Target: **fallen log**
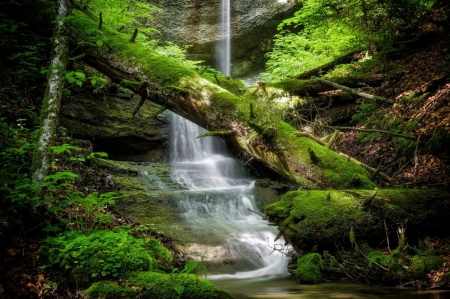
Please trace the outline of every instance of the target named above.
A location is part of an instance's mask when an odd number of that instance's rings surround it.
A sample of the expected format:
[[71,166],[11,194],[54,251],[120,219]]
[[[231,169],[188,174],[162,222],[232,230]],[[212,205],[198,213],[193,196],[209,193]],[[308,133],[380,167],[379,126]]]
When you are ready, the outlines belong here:
[[[103,34],[109,38],[108,42],[113,51],[90,47],[83,49],[85,62],[107,76],[114,82],[119,83],[125,80],[141,82],[141,85],[133,85],[127,86],[146,99],[150,100],[186,118],[204,128],[212,131],[233,132],[222,137],[234,148],[245,152],[256,160],[270,168],[288,180],[308,189],[317,188],[339,188],[346,185],[355,176],[361,178],[357,187],[373,189],[375,185],[370,179],[367,171],[359,165],[341,157],[336,153],[308,138],[296,137],[297,130],[274,116],[253,97],[248,93],[233,94],[198,75],[194,70],[188,69],[138,43],[129,43],[129,37],[103,26]],[[95,27],[98,23],[78,11],[77,17],[85,20],[74,25],[81,26],[77,32],[83,32],[93,23]],[[308,147],[314,152],[321,163],[315,164],[310,161]],[[254,118],[250,119],[250,106],[253,106]]]

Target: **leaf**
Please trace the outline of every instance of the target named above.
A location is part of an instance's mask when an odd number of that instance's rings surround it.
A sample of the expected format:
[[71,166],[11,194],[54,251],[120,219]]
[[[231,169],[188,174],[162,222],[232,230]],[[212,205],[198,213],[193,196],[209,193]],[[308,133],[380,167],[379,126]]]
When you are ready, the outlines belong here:
[[176,291],[178,295],[182,295],[184,292],[185,288],[184,286],[179,284],[175,284],[174,286],[174,290]]
[[76,78],[80,79],[81,80],[85,80],[86,78],[85,74],[83,73],[85,72],[75,71],[74,73]]
[[95,86],[97,82],[95,79],[91,79],[91,81],[90,81],[93,86]]
[[76,84],[80,87],[82,87],[82,81],[78,80],[77,79]]
[[197,264],[196,262],[192,261],[188,261],[185,266],[184,270],[182,270],[188,274],[190,273],[196,268]]
[[100,47],[103,45],[103,41],[101,40],[97,40],[96,43],[97,46]]

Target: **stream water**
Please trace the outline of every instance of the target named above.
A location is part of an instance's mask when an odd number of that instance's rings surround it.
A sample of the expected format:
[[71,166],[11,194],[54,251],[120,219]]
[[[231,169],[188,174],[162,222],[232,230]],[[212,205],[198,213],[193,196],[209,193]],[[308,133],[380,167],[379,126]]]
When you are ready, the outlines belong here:
[[215,275],[211,279],[228,277],[235,278],[255,277],[269,275],[278,275],[286,273],[286,257],[278,251],[274,251],[273,247],[281,248],[280,240],[277,245],[272,244],[278,232],[275,228],[267,226],[260,216],[250,211],[259,211],[252,193],[254,182],[247,173],[245,168],[240,162],[227,154],[225,141],[216,137],[207,137],[198,139],[195,137],[207,131],[176,114],[171,114],[171,149],[170,154],[172,179],[192,192],[184,192],[177,202],[178,208],[194,237],[194,242],[191,247],[190,255],[198,260],[202,256]]

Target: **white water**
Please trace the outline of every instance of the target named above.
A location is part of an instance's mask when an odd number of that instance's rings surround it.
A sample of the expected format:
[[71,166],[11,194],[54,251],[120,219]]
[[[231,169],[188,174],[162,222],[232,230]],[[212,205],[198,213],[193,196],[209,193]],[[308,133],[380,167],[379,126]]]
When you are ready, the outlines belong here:
[[[178,206],[190,228],[194,232],[198,233],[198,243],[192,244],[193,251],[197,253],[197,261],[206,250],[205,261],[231,264],[231,273],[219,272],[223,275],[208,276],[208,278],[240,278],[287,274],[286,265],[287,257],[279,252],[273,250],[275,236],[278,232],[275,228],[271,227],[257,215],[247,209],[258,211],[252,191],[255,182],[247,175],[244,167],[239,161],[227,155],[225,142],[216,137],[195,138],[206,130],[175,114],[172,114],[171,127],[171,147],[170,156],[172,167],[172,179],[193,192],[178,200]],[[281,248],[282,240],[277,242],[277,249]],[[214,240],[208,245],[208,239]]]
[[217,52],[219,59],[218,68],[224,75],[229,76],[231,75],[231,11],[230,0],[221,0],[221,15],[220,40],[217,46]]

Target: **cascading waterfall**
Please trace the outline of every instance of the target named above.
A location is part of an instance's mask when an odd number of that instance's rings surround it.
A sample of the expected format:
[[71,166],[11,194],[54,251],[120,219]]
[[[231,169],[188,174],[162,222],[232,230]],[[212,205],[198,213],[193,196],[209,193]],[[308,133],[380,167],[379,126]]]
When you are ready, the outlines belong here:
[[217,47],[217,52],[219,61],[218,66],[218,70],[222,72],[224,75],[229,76],[231,75],[231,11],[230,0],[221,0],[221,12],[220,41]]
[[286,257],[277,251],[273,252],[273,242],[277,233],[276,229],[269,227],[260,217],[248,210],[258,211],[252,192],[254,182],[247,173],[244,166],[237,160],[227,155],[225,142],[217,137],[195,138],[206,130],[175,114],[171,114],[171,149],[170,154],[172,169],[172,179],[191,191],[178,200],[178,207],[191,231],[199,235],[195,239],[197,250],[197,258],[207,251],[205,258],[211,262],[228,265],[225,270],[213,272],[230,273],[236,273],[229,277],[251,277],[286,273]]

